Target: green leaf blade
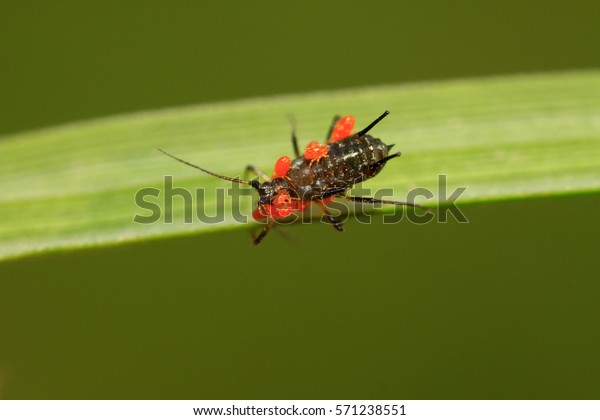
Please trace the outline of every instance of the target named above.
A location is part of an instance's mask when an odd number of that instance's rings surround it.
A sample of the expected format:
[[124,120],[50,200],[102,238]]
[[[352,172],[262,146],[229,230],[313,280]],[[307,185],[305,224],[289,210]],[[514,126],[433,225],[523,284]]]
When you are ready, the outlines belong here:
[[[425,187],[437,194],[438,173],[447,175],[449,191],[456,187],[468,187],[460,202],[499,200],[594,191],[600,191],[600,72],[572,72],[378,87],[249,100],[120,116],[9,136],[0,141],[0,259],[12,258],[40,251],[101,245],[238,226],[229,216],[222,224],[182,223],[182,199],[174,203],[174,223],[137,224],[132,221],[136,214],[145,214],[135,205],[134,195],[140,188],[153,187],[163,190],[163,176],[173,174],[175,186],[193,190],[201,186],[210,192],[229,185],[159,154],[160,148],[213,171],[230,176],[242,176],[245,165],[251,162],[269,173],[278,156],[291,153],[289,115],[296,117],[301,147],[310,140],[323,138],[333,114],[355,114],[359,127],[365,125],[387,108],[393,113],[371,133],[402,152],[403,156],[387,165],[382,173],[364,185],[371,189],[394,188],[398,200],[412,188]],[[215,195],[207,195],[205,205],[208,213],[216,211]],[[249,197],[243,204],[248,212],[252,205]]]

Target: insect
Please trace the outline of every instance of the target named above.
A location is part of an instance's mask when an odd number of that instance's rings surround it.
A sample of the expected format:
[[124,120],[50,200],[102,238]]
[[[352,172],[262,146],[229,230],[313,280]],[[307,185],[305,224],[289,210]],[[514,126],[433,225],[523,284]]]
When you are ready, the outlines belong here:
[[343,224],[327,210],[326,204],[335,198],[340,197],[356,202],[389,204],[405,206],[421,207],[412,203],[378,199],[369,197],[357,197],[346,194],[355,184],[376,176],[389,160],[401,156],[400,152],[389,154],[390,150],[394,145],[387,145],[367,133],[390,113],[386,111],[363,129],[353,134],[355,120],[353,116],[335,116],[328,131],[325,144],[320,144],[315,141],[310,142],[301,155],[295,130],[292,130],[292,143],[295,159],[283,155],[276,161],[272,178],[253,165],[246,166],[246,172],[252,172],[264,181],[244,180],[217,174],[188,162],[159,149],[164,154],[182,163],[224,180],[249,185],[259,193],[259,200],[252,216],[259,221],[267,218],[265,226],[259,234],[253,238],[254,244],[259,244],[273,226],[277,219],[282,219],[305,209],[312,203],[318,204],[326,218],[336,230],[343,231]]

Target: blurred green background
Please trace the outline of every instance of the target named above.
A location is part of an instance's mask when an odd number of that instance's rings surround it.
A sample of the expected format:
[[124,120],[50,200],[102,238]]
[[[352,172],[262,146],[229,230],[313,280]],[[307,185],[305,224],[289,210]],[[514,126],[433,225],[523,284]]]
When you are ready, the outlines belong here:
[[[350,223],[343,237],[324,224],[287,227],[291,241],[272,233],[260,247],[252,247],[244,230],[26,258],[0,264],[0,398],[392,398],[396,399],[495,398],[600,398],[600,321],[597,246],[600,222],[592,213],[600,204],[599,194],[465,206],[470,224],[391,225]],[[115,113],[246,97],[410,81],[599,67],[599,6],[596,1],[510,2],[304,2],[292,5],[280,2],[233,3],[181,2],[0,2],[0,134]]]

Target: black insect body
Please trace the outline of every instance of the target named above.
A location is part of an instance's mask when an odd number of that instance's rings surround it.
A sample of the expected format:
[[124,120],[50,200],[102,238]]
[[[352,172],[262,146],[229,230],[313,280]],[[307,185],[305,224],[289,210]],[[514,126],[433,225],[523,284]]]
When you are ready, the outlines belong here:
[[379,203],[420,207],[412,203],[401,202],[365,197],[356,197],[345,195],[355,184],[376,176],[390,159],[400,156],[400,152],[389,155],[389,151],[394,145],[388,145],[366,133],[390,113],[386,111],[362,131],[352,134],[354,126],[354,116],[334,117],[327,136],[327,144],[310,142],[301,156],[299,152],[297,138],[293,130],[292,135],[292,142],[296,158],[292,160],[287,156],[283,156],[276,162],[273,176],[269,177],[259,169],[251,165],[246,168],[246,172],[252,172],[265,181],[261,183],[256,180],[242,180],[217,174],[180,159],[161,150],[165,154],[185,164],[222,179],[251,186],[258,191],[259,197],[257,208],[253,214],[255,220],[267,219],[267,223],[259,235],[254,238],[254,244],[259,244],[277,220],[284,218],[298,211],[302,211],[312,203],[317,203],[331,224],[338,230],[343,231],[343,225],[327,211],[325,204],[336,197],[342,197],[356,202]]
[[367,135],[359,136],[355,135],[329,145],[327,155],[315,162],[307,160],[304,156],[294,159],[285,177],[288,181],[290,192],[303,201],[316,201],[350,190],[353,185],[373,177],[381,171],[386,161],[400,154],[388,156],[389,151],[393,145],[387,146],[380,140]]

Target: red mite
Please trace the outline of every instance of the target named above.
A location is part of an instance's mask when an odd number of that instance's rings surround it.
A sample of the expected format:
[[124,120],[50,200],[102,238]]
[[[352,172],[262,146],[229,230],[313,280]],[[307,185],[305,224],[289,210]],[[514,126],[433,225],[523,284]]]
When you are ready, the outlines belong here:
[[312,140],[300,156],[295,130],[292,134],[292,142],[295,154],[295,160],[285,155],[278,159],[271,179],[259,169],[251,165],[247,166],[246,170],[254,173],[265,181],[261,183],[256,180],[242,180],[217,174],[178,158],[159,149],[163,153],[185,164],[222,179],[252,186],[259,194],[257,208],[252,214],[256,220],[267,219],[267,223],[259,235],[254,238],[254,244],[260,243],[274,224],[276,219],[282,219],[298,211],[302,211],[313,202],[317,203],[335,229],[343,232],[343,225],[333,215],[329,214],[325,205],[336,197],[342,197],[356,202],[379,203],[419,207],[412,203],[384,200],[367,197],[358,197],[346,195],[353,185],[376,176],[383,168],[388,160],[400,156],[400,152],[388,154],[393,145],[386,145],[382,141],[367,134],[372,128],[388,115],[390,111],[386,111],[365,128],[352,135],[356,119],[351,116],[340,117],[335,116],[327,134],[327,144],[320,144]]

